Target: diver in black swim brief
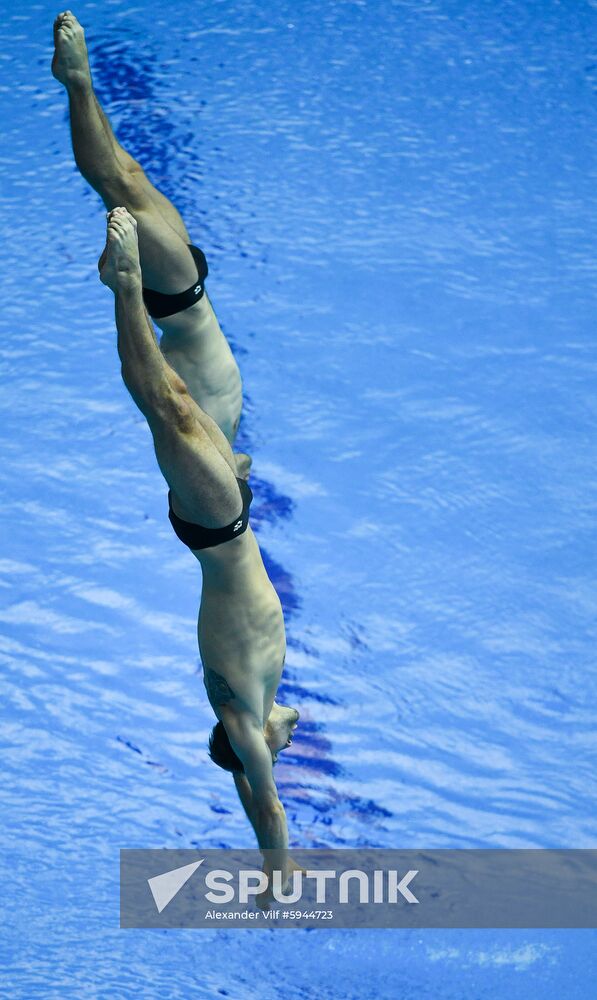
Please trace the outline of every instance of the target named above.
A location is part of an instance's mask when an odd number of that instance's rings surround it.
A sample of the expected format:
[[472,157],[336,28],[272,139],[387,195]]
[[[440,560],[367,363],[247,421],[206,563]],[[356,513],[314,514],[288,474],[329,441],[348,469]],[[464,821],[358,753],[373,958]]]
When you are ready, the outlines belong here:
[[[124,382],[152,431],[157,462],[169,486],[170,520],[179,538],[191,548],[202,569],[202,588],[198,624],[198,639],[207,695],[217,719],[208,743],[211,760],[231,773],[239,796],[263,851],[266,886],[274,869],[282,872],[282,885],[296,866],[288,854],[287,819],[273,778],[273,766],[280,751],[291,745],[299,711],[276,703],[275,698],[282,674],[286,648],[284,620],[280,601],[266,570],[248,518],[252,494],[246,482],[237,476],[233,453],[226,439],[211,418],[194,402],[183,381],[170,366],[161,352],[144,304],[135,219],[123,207],[109,213],[106,247],[99,263],[101,280],[115,292],[119,355]],[[267,903],[269,889],[263,891],[262,902]]]
[[[150,181],[139,164],[118,142],[94,91],[83,29],[74,15],[67,11],[58,16],[54,25],[55,52],[51,70],[68,92],[72,143],[76,163],[82,175],[99,194],[108,210],[124,205],[136,217],[146,306],[162,332],[161,348],[169,363],[183,379],[197,404],[213,418],[231,444],[234,440],[240,420],[242,404],[242,385],[238,367],[204,288],[208,270],[203,251],[194,246],[178,210]],[[246,475],[250,463],[248,456],[238,456],[237,464],[238,475]]]

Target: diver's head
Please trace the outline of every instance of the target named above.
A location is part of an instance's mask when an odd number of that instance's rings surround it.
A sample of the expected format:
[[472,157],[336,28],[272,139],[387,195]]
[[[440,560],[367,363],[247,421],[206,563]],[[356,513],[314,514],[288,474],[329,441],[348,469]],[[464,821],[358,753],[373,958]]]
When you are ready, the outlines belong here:
[[[264,735],[265,741],[272,754],[272,762],[275,763],[280,751],[290,746],[292,742],[292,735],[297,726],[299,714],[296,709],[279,705],[274,702],[269,716],[264,728]],[[220,767],[228,771],[244,773],[244,765],[233,749],[223,723],[219,721],[213,728],[208,741],[208,750],[210,758]]]
[[278,753],[291,745],[293,734],[297,727],[299,713],[296,709],[274,703],[264,729],[264,736],[267,744],[272,753],[273,763],[277,760]]

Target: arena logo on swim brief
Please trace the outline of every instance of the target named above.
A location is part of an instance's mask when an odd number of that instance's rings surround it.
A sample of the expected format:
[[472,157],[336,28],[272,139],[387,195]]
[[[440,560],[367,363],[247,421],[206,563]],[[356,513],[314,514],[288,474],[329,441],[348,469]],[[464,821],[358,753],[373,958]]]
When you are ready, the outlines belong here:
[[[292,873],[283,893],[280,872],[275,870],[273,852],[221,850],[121,850],[121,927],[201,928],[224,922],[227,926],[324,927],[597,927],[597,850],[440,850],[436,851],[368,849],[354,850],[291,850]],[[273,877],[264,875],[264,860]]]

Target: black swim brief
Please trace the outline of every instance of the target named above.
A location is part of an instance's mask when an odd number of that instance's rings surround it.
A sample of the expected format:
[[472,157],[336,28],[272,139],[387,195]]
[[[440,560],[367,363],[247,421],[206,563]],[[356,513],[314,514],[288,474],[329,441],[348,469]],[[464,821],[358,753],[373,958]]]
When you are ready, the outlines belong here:
[[169,507],[169,518],[175,532],[180,540],[191,549],[195,551],[219,545],[241,535],[246,531],[249,521],[249,510],[253,497],[252,491],[246,481],[237,477],[242,503],[242,510],[238,517],[230,524],[221,528],[207,528],[195,523],[184,521],[173,512],[171,501],[171,492],[168,493]]
[[182,311],[201,299],[204,294],[204,282],[208,272],[208,266],[205,256],[201,250],[193,245],[188,245],[197,267],[197,281],[189,288],[181,293],[173,294],[166,294],[143,287],[143,297],[148,312],[152,318],[161,318],[173,315]]

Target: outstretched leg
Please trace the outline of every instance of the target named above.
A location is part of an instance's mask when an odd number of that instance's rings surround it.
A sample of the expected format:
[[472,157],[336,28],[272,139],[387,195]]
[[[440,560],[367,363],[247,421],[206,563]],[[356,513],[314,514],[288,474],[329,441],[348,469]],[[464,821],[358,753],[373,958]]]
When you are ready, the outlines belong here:
[[124,204],[134,214],[138,224],[141,261],[145,286],[171,295],[189,287],[196,279],[196,268],[185,240],[162,215],[151,196],[149,183],[140,167],[118,144],[94,94],[83,29],[71,12],[65,12],[56,19],[54,30],[56,48],[52,68],[54,75],[65,87],[68,93],[73,151],[78,168],[90,185],[99,193],[108,209]]
[[[188,247],[189,237],[178,211],[150,182],[139,165],[117,141],[94,92],[83,28],[70,11],[57,16],[54,26],[55,53],[52,65],[53,74],[65,87],[68,93],[73,151],[78,168],[90,185],[99,193],[108,209],[124,205],[137,221],[140,256],[144,285],[159,292],[174,294],[192,286],[197,279],[197,268]],[[233,442],[239,423],[242,404],[242,386],[238,367],[219,325],[208,297],[205,293],[198,302],[182,312],[157,321],[164,335],[160,346],[169,363],[185,381],[193,398],[214,419],[229,441]],[[238,465],[241,474],[249,474],[247,456],[239,456]]]
[[153,185],[138,162],[119,144],[113,132],[110,124],[100,104],[94,91],[92,90],[97,112],[107,135],[113,146],[116,157],[125,170],[135,175],[151,199],[155,207],[165,220],[187,245],[192,242],[183,220],[180,214],[172,202]]
[[146,418],[153,436],[158,464],[171,489],[174,511],[184,519],[212,528],[230,523],[238,514],[239,497],[233,453],[225,437],[211,418],[200,409],[189,394],[186,385],[164,359],[143,303],[141,274],[136,223],[124,207],[118,207],[109,213],[106,246],[99,263],[100,277],[115,293],[119,353],[124,381],[135,402]]

